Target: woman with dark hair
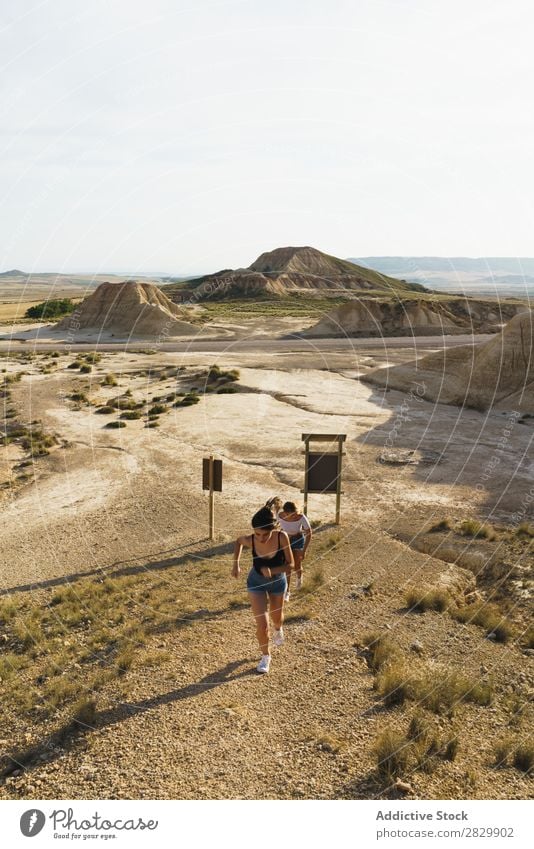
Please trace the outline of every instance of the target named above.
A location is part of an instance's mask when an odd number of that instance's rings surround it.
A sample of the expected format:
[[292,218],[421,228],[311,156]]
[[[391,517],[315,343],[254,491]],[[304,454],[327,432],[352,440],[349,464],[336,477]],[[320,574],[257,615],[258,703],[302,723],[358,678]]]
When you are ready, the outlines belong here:
[[[291,549],[294,557],[296,580],[296,591],[300,590],[302,586],[303,572],[302,564],[312,538],[312,531],[310,523],[305,514],[299,512],[297,506],[294,502],[288,501],[283,504],[283,509],[277,513],[277,518],[280,526],[289,536]],[[285,600],[289,602],[289,580]]]
[[234,563],[231,576],[238,578],[240,571],[240,559],[243,548],[252,548],[253,564],[247,578],[247,590],[256,624],[256,632],[262,656],[257,668],[259,673],[267,673],[270,667],[269,634],[269,613],[274,627],[272,641],[275,646],[280,646],[284,643],[283,624],[283,605],[287,584],[286,573],[290,572],[293,564],[293,558],[287,534],[282,531],[276,531],[276,521],[271,509],[263,507],[252,518],[253,534],[237,537],[234,548]]

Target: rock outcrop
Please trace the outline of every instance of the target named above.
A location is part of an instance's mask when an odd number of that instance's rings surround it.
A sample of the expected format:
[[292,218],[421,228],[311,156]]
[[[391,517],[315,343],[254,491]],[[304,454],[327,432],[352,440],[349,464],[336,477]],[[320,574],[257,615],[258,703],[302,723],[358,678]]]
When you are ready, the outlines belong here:
[[56,329],[77,332],[81,330],[123,337],[156,337],[163,334],[167,336],[188,336],[198,332],[194,325],[184,320],[187,315],[186,311],[174,304],[156,285],[134,281],[127,281],[119,283],[103,283],[68,316],[56,325]]
[[446,300],[436,299],[392,298],[388,300],[368,298],[357,298],[334,308],[315,325],[303,332],[304,337],[353,337],[460,334],[464,333],[499,332],[503,323],[513,317],[522,307],[516,304],[499,304],[463,298]]
[[482,410],[492,407],[534,415],[534,312],[527,310],[517,315],[493,338],[480,344],[454,347],[430,354],[415,362],[371,371],[361,378],[367,382],[407,392],[417,386],[420,397],[443,403],[467,406]]

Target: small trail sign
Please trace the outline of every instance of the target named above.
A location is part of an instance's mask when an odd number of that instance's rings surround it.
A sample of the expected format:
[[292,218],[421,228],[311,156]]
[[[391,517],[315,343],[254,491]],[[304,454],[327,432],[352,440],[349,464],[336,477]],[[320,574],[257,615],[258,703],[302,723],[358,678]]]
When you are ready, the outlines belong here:
[[212,454],[209,458],[203,458],[202,471],[202,488],[209,491],[209,539],[214,540],[214,491],[222,492],[222,460],[215,460]]
[[[308,493],[336,493],[336,525],[340,525],[341,484],[343,444],[346,440],[346,434],[302,434],[302,439],[305,443],[304,503],[303,512],[307,513],[308,499]],[[337,443],[337,450],[324,452],[310,451],[310,442],[320,442]]]

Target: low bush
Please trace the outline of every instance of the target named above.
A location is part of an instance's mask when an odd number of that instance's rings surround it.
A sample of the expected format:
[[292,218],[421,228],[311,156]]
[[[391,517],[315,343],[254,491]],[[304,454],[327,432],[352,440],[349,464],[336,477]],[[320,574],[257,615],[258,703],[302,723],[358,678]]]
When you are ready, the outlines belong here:
[[396,778],[400,778],[405,772],[408,766],[410,754],[410,747],[406,740],[401,733],[393,729],[385,729],[378,737],[373,747],[373,751],[376,759],[377,769],[379,775],[388,782],[392,781]]
[[459,529],[460,533],[464,536],[475,538],[484,538],[492,541],[495,537],[495,532],[491,525],[485,524],[473,519],[469,519],[462,522]]
[[448,593],[443,589],[438,588],[414,587],[408,590],[406,594],[406,606],[412,611],[424,612],[430,610],[440,612],[444,612],[450,607],[452,600]]

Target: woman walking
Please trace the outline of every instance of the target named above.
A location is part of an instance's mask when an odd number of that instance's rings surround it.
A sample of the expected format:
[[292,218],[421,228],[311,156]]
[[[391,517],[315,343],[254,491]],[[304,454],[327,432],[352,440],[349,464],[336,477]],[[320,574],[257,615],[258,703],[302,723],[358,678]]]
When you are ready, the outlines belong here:
[[[312,530],[308,519],[304,514],[299,512],[297,506],[294,502],[288,501],[284,503],[282,510],[278,512],[277,517],[280,526],[288,535],[290,540],[290,544],[294,559],[294,565],[296,576],[296,583],[295,590],[301,590],[303,577],[303,569],[302,564],[311,541],[312,537]],[[290,592],[290,576],[288,576],[288,585],[285,600],[289,602]]]
[[256,670],[260,673],[268,673],[271,659],[269,648],[269,613],[274,627],[272,641],[274,646],[280,646],[284,643],[283,624],[283,605],[287,584],[286,573],[290,573],[293,563],[293,557],[287,534],[282,531],[276,531],[275,517],[269,508],[263,507],[252,518],[253,533],[245,536],[237,537],[234,548],[234,563],[231,576],[238,578],[240,571],[240,559],[243,548],[252,548],[253,564],[247,578],[247,590],[256,624],[256,633],[262,655]]

